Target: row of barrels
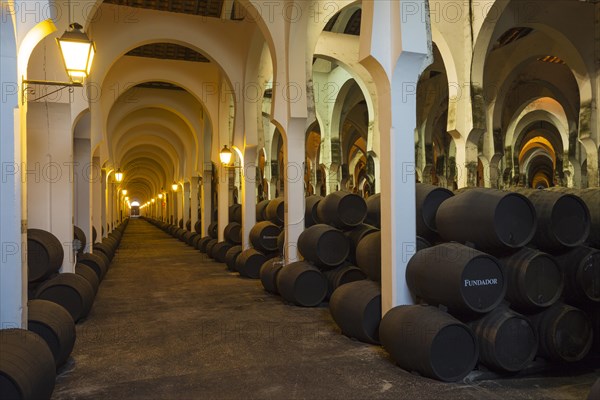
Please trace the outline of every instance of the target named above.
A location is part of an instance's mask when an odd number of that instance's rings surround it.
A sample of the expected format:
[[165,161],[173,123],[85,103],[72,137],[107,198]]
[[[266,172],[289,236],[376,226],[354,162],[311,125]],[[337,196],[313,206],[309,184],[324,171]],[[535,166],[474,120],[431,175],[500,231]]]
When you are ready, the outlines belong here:
[[85,318],[91,309],[99,284],[104,277],[120,243],[127,221],[119,226],[102,242],[93,244],[94,253],[84,253],[86,242],[85,233],[75,226],[74,232],[77,257],[75,273],[64,273],[56,274],[63,262],[64,253],[60,241],[49,232],[37,229],[28,229],[28,273],[30,285],[30,297],[27,306],[27,329],[0,329],[0,391],[3,399],[49,399],[54,389],[57,370],[66,363],[73,349],[76,338],[75,324]]

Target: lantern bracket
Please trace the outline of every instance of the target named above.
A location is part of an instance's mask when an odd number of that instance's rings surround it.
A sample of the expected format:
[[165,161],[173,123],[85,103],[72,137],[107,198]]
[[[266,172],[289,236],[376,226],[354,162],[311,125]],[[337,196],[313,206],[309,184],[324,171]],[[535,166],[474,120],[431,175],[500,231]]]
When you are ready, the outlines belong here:
[[37,101],[60,91],[66,88],[69,88],[69,92],[73,93],[75,87],[83,87],[83,83],[73,82],[50,81],[36,80],[22,80],[22,104],[25,104],[27,96],[27,94],[35,94],[36,90],[31,86],[35,85],[54,86],[58,86],[59,88],[55,90],[45,94],[31,101]]

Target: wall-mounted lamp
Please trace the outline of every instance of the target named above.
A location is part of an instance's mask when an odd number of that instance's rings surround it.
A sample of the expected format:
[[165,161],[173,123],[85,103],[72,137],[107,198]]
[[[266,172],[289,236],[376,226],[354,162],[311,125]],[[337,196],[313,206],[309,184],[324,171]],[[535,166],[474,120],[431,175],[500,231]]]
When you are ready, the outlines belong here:
[[70,78],[70,82],[47,81],[41,80],[22,80],[22,102],[24,105],[27,93],[35,93],[35,90],[31,89],[30,85],[59,86],[59,89],[55,90],[35,99],[36,101],[69,87],[72,93],[73,87],[81,87],[84,80],[90,72],[95,53],[95,45],[93,41],[89,39],[86,33],[82,31],[83,27],[77,23],[70,23],[69,28],[57,41],[66,71]]
[[151,203],[155,203],[155,199],[153,199],[155,198],[151,199]]
[[116,173],[115,171],[115,178],[116,182],[122,182],[124,174],[123,173],[120,169],[117,169]]
[[163,193],[159,193],[158,196],[158,198],[162,200],[163,198]]
[[177,191],[178,187],[178,184],[175,182],[174,182],[171,187],[173,191]]
[[227,165],[231,162],[232,154],[231,150],[225,145],[224,147],[219,154],[221,163],[226,166]]
[[[128,190],[126,189],[122,189],[122,191],[121,191],[124,196],[126,196],[128,192]],[[127,200],[127,197],[126,198]]]

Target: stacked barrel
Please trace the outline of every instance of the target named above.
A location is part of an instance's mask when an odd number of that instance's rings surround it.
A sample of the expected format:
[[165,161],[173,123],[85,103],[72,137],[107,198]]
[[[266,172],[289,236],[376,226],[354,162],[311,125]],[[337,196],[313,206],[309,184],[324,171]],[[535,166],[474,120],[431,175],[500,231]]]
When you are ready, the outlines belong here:
[[[590,352],[593,339],[593,318],[598,318],[597,311],[600,305],[600,251],[591,247],[598,244],[589,233],[599,228],[592,214],[600,209],[600,200],[589,202],[571,192],[527,190],[503,191],[479,188],[463,190],[456,195],[444,189],[429,185],[417,184],[417,233],[436,245],[418,251],[407,264],[406,281],[418,305],[393,308],[382,320],[380,330],[382,344],[401,367],[442,381],[455,381],[464,378],[479,362],[479,367],[505,373],[514,373],[524,369],[537,357],[552,362],[573,362],[581,360]],[[599,188],[591,191],[597,196]]]
[[0,385],[2,398],[42,399],[51,397],[55,381],[56,371],[66,363],[73,349],[76,338],[75,324],[86,318],[91,310],[100,282],[104,277],[121,241],[122,234],[127,224],[127,220],[120,225],[100,243],[93,243],[93,253],[86,253],[86,235],[80,228],[74,227],[74,249],[78,255],[74,273],[59,273],[65,254],[61,243],[52,233],[39,229],[27,229],[27,249],[29,292],[27,330],[17,329],[0,329]]

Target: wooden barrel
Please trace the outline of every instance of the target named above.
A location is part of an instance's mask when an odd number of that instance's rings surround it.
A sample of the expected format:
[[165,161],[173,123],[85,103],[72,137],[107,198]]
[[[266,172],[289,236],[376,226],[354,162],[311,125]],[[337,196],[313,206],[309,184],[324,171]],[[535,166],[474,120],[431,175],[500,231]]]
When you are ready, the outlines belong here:
[[501,260],[505,268],[505,276],[507,289],[506,298],[513,308],[524,311],[530,311],[551,306],[560,298],[563,290],[563,274],[559,265],[551,255],[529,248],[523,248],[514,254]]
[[259,274],[260,279],[263,286],[266,291],[274,294],[278,294],[277,283],[277,277],[280,271],[283,267],[283,263],[281,259],[277,258],[273,258],[268,260],[262,265],[260,269]]
[[231,222],[225,227],[224,232],[224,239],[233,244],[242,244],[242,225],[237,222]]
[[216,239],[218,238],[218,222],[213,222],[209,225],[208,230],[208,234],[211,238]]
[[199,243],[198,241],[198,245],[197,249],[201,252],[205,254],[207,250],[207,246],[210,241],[213,240],[210,236],[208,236],[200,239]]
[[592,345],[593,339],[593,335],[591,323],[587,315],[581,310],[571,306],[560,303],[557,303],[541,313],[531,316],[532,322],[536,329],[537,335],[539,339],[538,355],[548,360],[555,360],[569,362],[574,362],[583,359],[588,353]]
[[361,224],[367,216],[367,206],[365,200],[360,196],[353,193],[342,191],[338,191],[330,194],[320,201],[317,207],[317,211],[318,219],[324,224],[330,225],[342,230],[349,230]]
[[266,255],[255,249],[247,249],[240,253],[236,260],[236,269],[240,274],[241,276],[252,279],[260,279],[260,269],[265,262],[270,258]]
[[228,212],[229,218],[229,222],[236,222],[241,224],[242,222],[242,208],[240,204],[234,204],[230,206],[229,207]]
[[218,241],[217,239],[212,239],[207,243],[206,248],[206,253],[209,258],[214,259],[214,255],[213,251],[215,246],[217,245]]
[[348,283],[336,289],[331,296],[329,306],[332,317],[345,335],[367,343],[379,344],[379,326],[382,315],[381,306],[381,292],[380,285],[375,282],[367,280],[361,280]]
[[181,238],[181,240],[187,244],[188,244],[192,237],[192,233],[190,231],[184,230],[184,232]]
[[96,254],[89,253],[85,253],[81,255],[78,255],[77,259],[77,263],[83,264],[87,265],[92,268],[98,277],[100,281],[103,279],[106,274],[108,269],[108,265],[106,264],[106,260]]
[[473,242],[481,251],[489,251],[504,252],[523,247],[531,241],[536,231],[537,221],[535,209],[529,200],[524,196],[517,193],[510,193],[494,189],[474,188],[447,199],[439,206],[436,217],[436,226],[441,237],[447,241],[456,241],[462,243]]
[[377,231],[363,237],[356,249],[356,265],[372,280],[377,281],[381,281],[381,232]]
[[74,233],[73,249],[78,253],[83,253],[85,250],[87,242],[85,233],[82,229],[74,225],[73,227]]
[[435,307],[415,305],[396,307],[386,313],[380,324],[379,331],[379,337],[383,346],[399,366],[408,371],[416,371],[425,376],[442,381],[453,382],[461,380],[472,371],[478,361],[478,347],[477,340],[469,327]]
[[226,254],[228,250],[234,245],[228,242],[219,242],[213,247],[212,252],[213,257],[217,262],[221,263],[225,263],[226,261]]
[[93,304],[94,298],[94,291],[92,287],[85,278],[73,273],[63,273],[48,281],[39,286],[35,294],[35,298],[54,302],[62,306],[68,311],[75,322],[85,318],[89,313]]
[[600,188],[596,187],[581,190],[579,189],[559,187],[552,187],[545,190],[571,194],[577,196],[587,205],[590,216],[590,232],[587,242],[588,246],[600,249],[600,205]]
[[180,219],[178,222],[178,227],[181,229],[185,228],[184,227],[184,223],[183,219]]
[[109,263],[112,259],[114,254],[110,246],[105,243],[95,243],[93,246],[93,250],[95,253],[99,252],[103,254],[109,261]]
[[429,240],[435,240],[438,236],[438,231],[436,223],[436,217],[438,209],[443,202],[455,195],[447,189],[429,184],[417,183],[416,186],[416,227],[417,235]]
[[598,378],[592,386],[588,395],[587,400],[599,400],[600,398],[600,378]]
[[176,232],[176,239],[177,237],[180,241],[184,241],[185,243],[185,235],[190,232],[188,232],[184,229],[180,228],[178,228]]
[[12,399],[35,400],[50,399],[55,386],[56,372],[55,360],[51,351],[47,344],[38,334],[23,329],[2,329],[0,333],[0,391],[3,399]]
[[527,197],[535,207],[538,223],[535,235],[531,242],[538,248],[545,251],[561,250],[582,245],[588,238],[590,231],[590,212],[585,202],[573,194],[542,190],[518,188],[510,189]]
[[286,231],[282,230],[277,239],[277,243],[278,253],[282,256],[284,256],[285,240],[285,232]]
[[499,371],[517,372],[528,366],[534,359],[537,353],[538,341],[535,329],[528,318],[509,309],[501,306],[477,321],[473,321],[470,325],[479,342],[479,361],[488,368]]
[[197,233],[193,232],[188,232],[191,233],[187,236],[186,243],[190,246],[195,248],[195,245],[197,239],[198,241],[201,237]]
[[272,222],[267,221],[263,221],[254,225],[249,234],[250,242],[254,248],[262,252],[273,252],[277,251],[277,238],[281,232],[281,228]]
[[348,239],[343,232],[328,225],[322,224],[312,226],[301,233],[298,240],[298,247],[299,251],[305,259],[312,262],[318,267],[329,269],[336,267],[344,263],[350,252],[350,247]]
[[102,259],[107,268],[107,270],[111,263],[111,262],[109,258],[102,252],[97,250],[94,250],[93,248],[91,249],[95,252],[91,254],[93,254]]
[[336,268],[336,269],[325,271],[324,274],[328,282],[328,299],[332,295],[335,290],[341,286],[348,283],[367,279],[367,275],[360,269],[353,265],[347,263],[343,265]]
[[256,204],[256,221],[259,222],[267,220],[266,213],[266,209],[270,201],[271,200],[264,200]]
[[320,223],[318,217],[317,210],[319,202],[324,198],[320,196],[313,195],[306,197],[305,202],[305,228],[308,228],[312,226]]
[[379,229],[381,228],[381,201],[380,194],[377,194],[370,196],[366,199],[367,209],[367,215],[364,222],[367,224],[374,226]]
[[97,232],[95,227],[93,225],[92,228],[92,244],[96,242],[97,236]]
[[194,226],[194,231],[200,235],[202,235],[203,234],[202,229],[202,224],[201,220],[197,220]]
[[264,212],[265,220],[269,221],[279,226],[283,226],[285,219],[285,202],[283,197],[279,197],[270,201],[266,207]]
[[199,246],[200,242],[202,239],[201,235],[197,234],[193,237],[191,246],[199,250]]
[[352,263],[356,264],[356,250],[360,241],[366,236],[372,233],[380,231],[375,227],[371,225],[365,224],[361,224],[349,231],[346,231],[345,233],[349,240],[350,247],[350,251],[348,256],[348,260]]
[[44,339],[51,351],[57,368],[65,364],[73,349],[76,337],[75,324],[71,316],[66,309],[56,303],[44,300],[32,300],[28,302],[28,330],[34,332]]
[[34,282],[43,281],[51,275],[59,270],[62,264],[64,256],[64,250],[59,240],[52,233],[39,229],[27,229],[27,249],[28,271],[28,282]]
[[413,295],[431,305],[444,305],[453,313],[461,314],[486,313],[497,307],[504,298],[506,291],[506,284],[502,265],[497,259],[487,254],[457,243],[446,243],[417,252],[409,261],[406,272],[406,282]]
[[87,280],[90,284],[94,290],[94,294],[98,293],[97,292],[99,287],[100,281],[96,272],[93,268],[88,265],[77,262],[75,269],[75,273],[81,276]]
[[302,261],[290,264],[282,268],[278,274],[277,279],[277,287],[279,292],[284,299],[299,306],[306,307],[316,307],[326,298],[328,286],[326,278],[318,269],[306,262]]
[[188,231],[192,231],[191,220],[188,219],[185,224],[185,229]]
[[241,245],[237,245],[230,248],[227,252],[225,256],[225,260],[227,267],[228,271],[236,271],[236,266],[235,268],[237,258],[242,251],[242,247]]
[[564,274],[565,280],[564,296],[568,303],[583,306],[594,306],[599,307],[600,299],[600,250],[584,246],[580,246],[565,253],[556,256],[555,258],[560,266]]
[[419,251],[428,248],[432,246],[430,242],[424,238],[417,236],[416,241],[416,250]]

